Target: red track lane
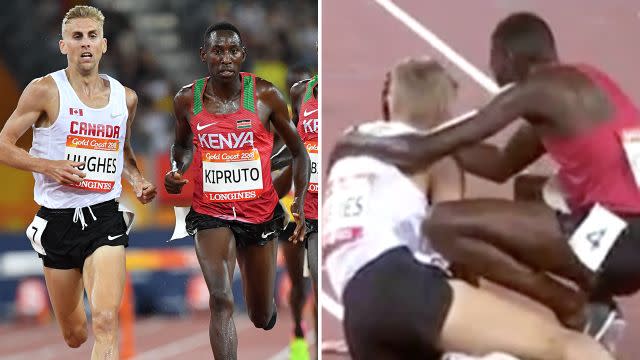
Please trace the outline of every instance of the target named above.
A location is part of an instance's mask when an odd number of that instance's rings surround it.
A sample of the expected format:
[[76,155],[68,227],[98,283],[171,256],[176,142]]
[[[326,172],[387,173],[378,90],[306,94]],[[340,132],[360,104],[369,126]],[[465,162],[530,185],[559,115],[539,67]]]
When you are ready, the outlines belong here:
[[[452,0],[448,1],[430,0],[396,0],[397,5],[438,36],[462,56],[488,75],[489,38],[493,28],[501,18],[514,11],[531,10],[547,18],[555,33],[561,57],[566,61],[591,63],[608,72],[640,105],[640,85],[635,76],[637,64],[640,59],[640,49],[636,44],[640,22],[638,15],[640,4],[625,0],[595,1],[570,0],[546,1],[514,1],[502,0],[482,1]],[[347,126],[380,118],[380,92],[384,73],[398,60],[407,56],[427,54],[445,63],[460,83],[460,97],[455,109],[460,114],[490,99],[490,94],[423,40],[372,0],[323,0],[323,75],[323,148],[325,154],[329,154],[336,138]],[[637,360],[640,347],[634,340],[640,338],[640,295],[622,300],[626,317],[630,323],[622,345],[622,360]],[[512,183],[499,186],[470,177],[468,196],[511,196]],[[342,338],[340,323],[324,308],[322,337],[325,342]],[[327,276],[323,276],[323,289],[328,295],[333,296]],[[548,160],[542,160],[536,168],[545,173],[549,168]],[[507,129],[492,140],[500,142],[509,134],[511,129]],[[347,356],[338,356],[325,352],[322,359],[343,359]],[[324,170],[328,156],[323,156]]]
[[[208,338],[208,314],[180,318],[170,317],[155,317],[138,319],[135,326],[136,360],[187,359],[213,359]],[[56,324],[52,323],[44,326],[0,326],[0,358],[4,360],[77,360],[90,358],[93,336],[89,335],[89,340],[78,349],[71,349],[66,346],[60,334]],[[260,360],[271,359],[287,359],[282,355],[289,343],[292,326],[291,317],[287,308],[281,308],[278,314],[278,321],[274,329],[267,331],[255,329],[245,314],[236,316],[235,321],[239,340],[238,359]]]

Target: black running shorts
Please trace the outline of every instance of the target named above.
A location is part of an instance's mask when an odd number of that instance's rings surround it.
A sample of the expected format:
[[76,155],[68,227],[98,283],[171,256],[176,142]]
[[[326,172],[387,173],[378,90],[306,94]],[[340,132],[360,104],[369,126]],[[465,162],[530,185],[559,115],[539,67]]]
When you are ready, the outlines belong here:
[[50,209],[42,206],[36,215],[36,219],[27,230],[27,235],[30,239],[34,248],[46,267],[58,269],[64,269],[83,268],[85,259],[101,246],[128,246],[127,226],[122,213],[118,209],[120,204],[113,200],[90,206],[96,221],[87,207],[81,209],[87,226],[83,229],[79,218],[74,223],[74,215],[75,209]]
[[271,220],[258,224],[247,223],[235,220],[226,220],[195,212],[192,207],[186,218],[186,230],[189,235],[194,236],[197,231],[222,227],[228,227],[233,233],[237,247],[243,247],[251,245],[263,245],[276,238],[283,229],[285,216],[287,216],[280,205],[276,204]]
[[391,359],[440,359],[441,353],[438,347],[441,331],[452,301],[452,290],[448,283],[446,275],[441,269],[417,262],[407,247],[398,247],[383,254],[359,270],[346,286],[343,294],[344,316],[343,326],[351,355],[354,360]]

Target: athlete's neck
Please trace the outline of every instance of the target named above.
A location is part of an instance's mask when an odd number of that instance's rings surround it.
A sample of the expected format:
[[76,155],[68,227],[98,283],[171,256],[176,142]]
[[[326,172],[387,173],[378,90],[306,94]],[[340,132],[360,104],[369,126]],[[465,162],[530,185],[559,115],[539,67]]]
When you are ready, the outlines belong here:
[[235,99],[240,92],[241,88],[241,80],[239,74],[238,77],[231,79],[219,79],[212,76],[209,79],[209,88],[212,95],[216,98],[223,100],[230,100]]
[[558,65],[560,63],[559,62],[556,58],[555,60],[549,59],[545,59],[547,60],[542,60],[531,64],[528,68],[528,70],[520,80],[522,80],[526,78],[530,75],[542,69]]
[[70,83],[74,89],[79,90],[90,96],[91,94],[104,88],[104,83],[100,77],[97,69],[93,70],[87,74],[83,74],[73,70],[69,67],[65,68],[65,73]]

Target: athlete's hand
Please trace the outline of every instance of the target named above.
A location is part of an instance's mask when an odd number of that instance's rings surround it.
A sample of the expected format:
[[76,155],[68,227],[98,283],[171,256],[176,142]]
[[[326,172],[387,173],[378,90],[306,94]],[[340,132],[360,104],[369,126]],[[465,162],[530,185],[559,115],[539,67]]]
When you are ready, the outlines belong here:
[[293,216],[296,226],[292,235],[288,240],[295,243],[304,241],[304,237],[306,233],[306,229],[305,218],[303,207],[299,202],[299,198],[295,198],[291,205],[290,210]]
[[85,163],[66,160],[45,160],[45,168],[43,172],[46,175],[52,178],[60,184],[69,185],[77,184],[81,183],[86,176],[85,173],[77,169],[77,167],[81,166]]
[[138,199],[142,204],[146,204],[152,201],[155,197],[157,193],[156,187],[151,183],[145,179],[140,180],[133,183],[133,189]]
[[183,178],[182,174],[181,174],[176,171],[172,171],[165,174],[164,184],[166,191],[170,194],[180,194],[184,185],[188,183],[188,180]]

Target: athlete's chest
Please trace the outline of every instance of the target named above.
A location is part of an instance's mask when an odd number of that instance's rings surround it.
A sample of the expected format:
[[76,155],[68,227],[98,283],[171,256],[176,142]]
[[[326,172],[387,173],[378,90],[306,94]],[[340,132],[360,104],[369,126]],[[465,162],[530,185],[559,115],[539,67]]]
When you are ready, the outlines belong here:
[[317,137],[319,128],[318,105],[314,98],[310,100],[305,102],[301,105],[298,116],[298,123],[297,128],[300,135],[304,137]]
[[267,144],[273,138],[264,127],[258,115],[250,111],[241,109],[236,112],[229,114],[212,114],[207,112],[203,112],[192,117],[191,126],[194,137],[194,143],[202,149],[217,150],[231,150],[261,148]]

